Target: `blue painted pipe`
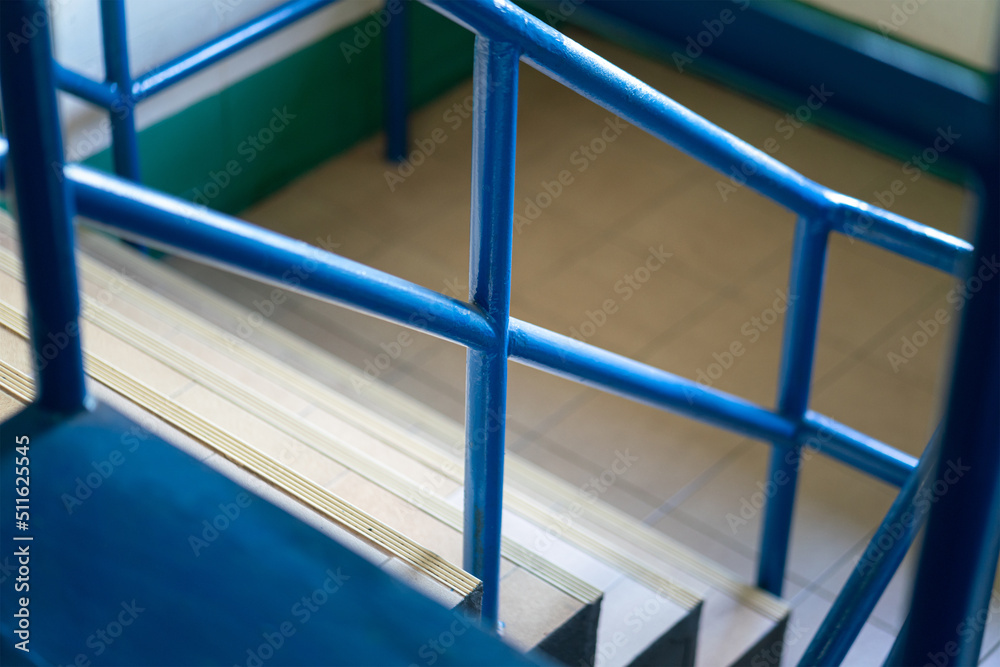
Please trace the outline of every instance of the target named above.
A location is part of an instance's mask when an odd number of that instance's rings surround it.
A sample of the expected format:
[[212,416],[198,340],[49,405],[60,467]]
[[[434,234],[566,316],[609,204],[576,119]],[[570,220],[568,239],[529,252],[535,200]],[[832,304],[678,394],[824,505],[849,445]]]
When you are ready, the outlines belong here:
[[[29,319],[37,382],[35,403],[42,409],[65,414],[79,411],[87,403],[79,328],[80,305],[74,252],[73,205],[62,174],[63,150],[57,103],[49,29],[40,29],[34,37],[18,45],[5,38],[0,46],[0,88],[5,92],[2,101],[14,186],[14,207],[19,226],[28,303]],[[49,25],[45,0],[6,0],[0,3],[0,26],[25,26],[43,16],[42,26]]]
[[306,16],[331,4],[337,0],[294,0],[267,12],[252,21],[217,38],[137,77],[131,89],[132,98],[136,101],[143,100],[165,89]]
[[965,242],[835,192],[805,177],[758,149],[707,121],[638,79],[596,55],[506,0],[419,0],[478,34],[516,44],[523,50],[522,59],[540,71],[658,138],[727,175],[735,169],[750,188],[809,219],[846,226],[844,208],[857,208],[875,220],[866,233],[867,218],[851,228],[855,235],[865,235],[870,242],[937,267],[952,267],[952,255],[968,256],[971,248]]
[[95,81],[85,76],[63,66],[58,63],[54,63],[57,86],[62,90],[106,110],[111,110],[112,106],[118,101],[119,97],[112,83]]
[[[823,667],[840,665],[904,558],[925,520],[929,507],[933,472],[940,451],[941,441],[940,426],[928,444],[913,475],[906,482],[870,541],[864,552],[799,662],[799,667]],[[919,505],[914,503],[918,497],[922,499]]]
[[918,464],[917,458],[898,450],[821,414],[811,411],[807,411],[801,422],[797,442],[873,476],[890,485],[901,487],[910,477]]
[[526,322],[510,318],[510,358],[569,379],[757,439],[779,443],[786,449],[794,445],[810,447],[896,486],[901,486],[916,467],[916,459],[810,410],[800,424],[749,401],[670,373]]
[[81,165],[66,165],[66,180],[72,184],[79,212],[106,226],[108,230],[132,240],[218,266],[280,287],[330,300],[477,349],[495,349],[498,340],[495,327],[478,309],[425,288],[299,241]]
[[101,0],[100,5],[104,62],[107,81],[111,84],[116,97],[109,110],[112,133],[111,149],[115,173],[138,183],[141,178],[134,106],[136,102],[129,98],[132,85],[127,42],[127,31],[124,0]]
[[857,238],[907,258],[956,276],[961,275],[972,254],[973,248],[972,244],[940,231],[856,199],[830,192],[829,197],[837,203],[830,213],[832,229],[850,237]]
[[464,568],[483,581],[482,619],[485,626],[496,628],[499,610],[499,586],[506,406],[511,261],[513,237],[514,181],[519,51],[513,45],[477,37],[475,47],[470,266],[470,299],[485,315],[495,332],[492,346],[485,349],[469,349],[467,361],[466,459],[464,526]]
[[[979,289],[964,303],[951,376],[942,445],[934,483],[947,490],[931,508],[915,578],[908,625],[893,656],[901,664],[974,665],[978,663],[1000,548],[1000,356],[1000,280],[990,268],[1000,253],[1000,130],[995,122],[991,127],[991,157],[979,166],[980,200],[974,259],[965,266],[964,277]],[[993,74],[992,118],[1000,118],[1000,76]],[[961,478],[951,484],[948,476],[951,467],[960,462],[969,467]]]
[[[789,304],[785,324],[778,386],[777,413],[795,422],[800,422],[807,410],[819,321],[828,232],[825,222],[800,218],[797,224],[793,246],[789,282]],[[780,597],[782,590],[789,545],[800,458],[799,445],[789,452],[776,447],[771,454],[768,479],[776,482],[775,492],[766,502],[761,542],[761,555],[758,568],[758,586]]]

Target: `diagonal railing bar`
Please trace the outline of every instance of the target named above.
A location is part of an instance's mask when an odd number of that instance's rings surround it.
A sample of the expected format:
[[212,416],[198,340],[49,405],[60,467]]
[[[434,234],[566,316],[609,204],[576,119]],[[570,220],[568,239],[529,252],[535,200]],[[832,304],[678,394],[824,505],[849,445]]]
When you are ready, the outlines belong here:
[[[927,498],[931,492],[932,476],[941,448],[941,426],[938,426],[924,451],[914,474],[909,477],[866,547],[850,575],[799,662],[799,667],[823,667],[840,665],[895,573],[924,523],[930,503]],[[919,507],[916,503],[919,497],[923,499]]]

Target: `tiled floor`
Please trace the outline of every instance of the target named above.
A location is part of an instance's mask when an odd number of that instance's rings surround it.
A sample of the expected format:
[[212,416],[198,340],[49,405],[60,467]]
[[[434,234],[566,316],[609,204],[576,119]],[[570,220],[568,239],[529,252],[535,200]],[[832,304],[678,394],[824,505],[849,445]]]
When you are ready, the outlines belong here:
[[[612,115],[521,65],[512,315],[630,356],[695,380],[711,373],[715,386],[769,406],[773,404],[780,348],[794,215],[743,188],[722,200],[718,174],[630,126],[591,161],[576,151],[614,121]],[[601,497],[752,580],[758,549],[761,513],[754,509],[766,468],[768,446],[512,364],[509,406],[509,448],[580,486],[605,469],[625,448],[638,459]],[[457,123],[446,111],[472,92],[466,83],[413,116],[412,138],[421,141],[440,128],[447,139],[390,187],[379,140],[369,141],[315,170],[244,214],[248,219],[307,241],[332,240],[341,254],[455,297],[467,297],[470,119]],[[940,378],[949,331],[944,327],[913,358],[895,368],[889,358],[939,309],[956,316],[945,296],[953,284],[948,277],[866,245],[835,236],[831,245],[811,407],[908,452],[918,455],[937,422]],[[894,489],[817,454],[805,464],[800,486],[786,587],[800,635],[810,637],[894,496]],[[782,112],[591,37],[574,33],[584,43],[699,113],[757,145],[773,135]],[[807,125],[780,139],[778,158],[823,183],[868,201],[901,174],[901,163]],[[465,351],[457,346],[419,335],[379,377],[459,421],[463,418]],[[272,317],[362,368],[397,338],[397,327],[331,307],[293,304]],[[961,236],[970,201],[963,189],[924,173],[891,207],[895,211]],[[901,623],[909,559],[864,631],[848,664],[880,664]],[[657,268],[634,290],[619,282],[648,261]],[[715,365],[735,341],[746,349],[724,369]],[[788,659],[800,656],[808,641],[788,640]],[[984,653],[1000,654],[995,628]]]

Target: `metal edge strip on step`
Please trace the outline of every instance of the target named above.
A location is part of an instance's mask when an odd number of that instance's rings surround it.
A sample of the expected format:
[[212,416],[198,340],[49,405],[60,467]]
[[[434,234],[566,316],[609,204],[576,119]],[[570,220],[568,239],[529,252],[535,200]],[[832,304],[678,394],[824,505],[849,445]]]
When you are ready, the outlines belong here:
[[[329,388],[298,373],[290,373],[288,369],[254,348],[233,347],[225,344],[225,339],[216,329],[189,315],[182,309],[145,293],[145,289],[125,283],[131,296],[144,301],[147,307],[191,324],[193,329],[218,344],[212,347],[223,353],[235,353],[256,368],[277,371],[279,384],[307,399],[426,466],[459,483],[463,480],[462,468],[434,445],[427,444],[406,431],[389,427],[381,420],[371,418],[360,424],[355,414],[368,411],[348,400],[338,400]],[[537,501],[511,489],[507,493],[509,509],[543,527],[555,530],[560,537],[643,583],[660,594],[689,609],[698,603],[699,597],[666,576],[620,553],[597,536],[577,526],[567,526],[564,520],[550,511],[537,507]],[[651,541],[648,535],[642,541],[653,554],[676,565],[687,573],[740,601],[772,620],[780,620],[788,610],[783,603],[749,585],[738,582],[719,568],[707,565],[659,536]],[[535,489],[544,489],[548,500],[564,501],[578,494],[574,506],[604,514],[610,525],[630,529],[635,520],[625,515],[608,517],[606,510],[618,511],[588,502],[580,490],[558,480],[562,493],[551,494],[556,479],[511,456],[508,461],[511,482],[533,480]],[[91,278],[98,284],[109,282],[111,271],[86,257],[93,265]],[[124,255],[116,247],[110,254]]]
[[[225,458],[277,488],[292,498],[412,566],[465,598],[479,586],[478,580],[437,555],[375,519],[331,492],[302,477],[282,464],[208,422],[126,375],[112,365],[87,352],[85,361],[91,377],[159,417],[172,426]],[[34,383],[28,375],[0,360],[0,386],[20,399],[30,403]],[[26,322],[5,306],[0,306],[0,321],[7,328],[27,340]]]
[[[670,563],[775,621],[787,615],[787,606],[781,601],[752,586],[739,582],[720,567],[704,562],[648,527],[637,523],[634,518],[609,506],[588,501],[582,491],[510,455],[508,459],[508,480],[525,486],[551,501],[572,503],[591,516],[591,520],[633,544],[639,543],[649,553]],[[297,372],[292,372],[255,348],[227,345],[225,338],[217,330],[173,304],[146,294],[144,289],[125,282],[125,288],[132,297],[144,302],[147,307],[190,324],[193,330],[222,346],[218,351],[241,357],[246,362],[270,372],[279,384],[366,432],[374,437],[458,483],[462,483],[462,468],[437,447],[402,429],[389,427],[381,420],[369,418],[362,423],[357,419],[358,412],[367,414],[368,410],[338,396],[327,387]],[[537,499],[527,497],[515,490],[508,490],[508,508],[543,527],[557,529],[560,537],[688,608],[696,604],[699,598],[665,576],[623,555],[595,535],[577,526],[569,526],[555,513],[537,506]],[[108,282],[112,271],[85,255],[83,265],[97,284]],[[125,249],[108,240],[109,251],[123,260],[133,259]],[[310,357],[316,357],[320,351],[309,349]],[[158,273],[172,274],[156,266]],[[455,426],[457,436],[461,442],[461,431]]]
[[[186,354],[171,344],[161,340],[103,307],[98,301],[84,294],[84,318],[122,340],[128,341],[153,358],[288,435],[321,454],[341,464],[454,529],[462,530],[461,510],[450,505],[442,499],[424,493],[419,485],[395,472],[378,461],[331,437],[321,429],[299,419],[297,415],[272,404],[267,398],[245,388],[203,365],[188,358]],[[504,556],[546,582],[582,603],[588,604],[601,597],[601,591],[505,537],[501,548]],[[0,312],[4,321],[17,312],[0,300]],[[3,250],[0,254],[0,264],[9,274],[11,254]]]
[[[629,515],[607,504],[590,502],[583,491],[510,453],[506,462],[508,482],[525,490],[509,489],[505,503],[509,509],[546,527],[558,526],[561,536],[611,565],[630,572],[632,576],[656,590],[669,589],[661,575],[645,573],[643,566],[633,567],[630,561],[590,532],[575,526],[568,530],[559,515],[537,505],[538,499],[582,508],[581,516],[629,543],[683,570],[688,574],[754,609],[771,620],[778,621],[787,616],[788,606],[783,601],[751,585],[739,582],[734,574],[715,564],[705,561]],[[463,470],[458,455],[450,456],[421,436],[396,425],[389,425],[364,406],[342,397],[328,387],[299,372],[277,363],[268,355],[252,346],[228,346],[224,337],[218,330],[173,304],[146,294],[146,288],[131,286],[130,295],[155,311],[179,316],[207,341],[213,341],[227,352],[262,370],[284,388],[315,403],[320,407],[457,483],[463,483]],[[339,363],[321,350],[282,331],[282,338],[291,337],[310,359]],[[465,438],[460,427],[439,415],[435,422],[448,425],[440,431],[450,431],[449,441],[461,446]],[[390,400],[416,404],[410,398],[380,384],[377,390],[386,391]],[[105,241],[111,252],[125,260],[133,258],[128,250],[111,241]],[[90,258],[84,258],[95,264],[95,283],[102,274],[107,279],[108,270]],[[185,280],[157,266],[156,270],[168,279]],[[233,303],[211,292],[212,297],[235,309]]]

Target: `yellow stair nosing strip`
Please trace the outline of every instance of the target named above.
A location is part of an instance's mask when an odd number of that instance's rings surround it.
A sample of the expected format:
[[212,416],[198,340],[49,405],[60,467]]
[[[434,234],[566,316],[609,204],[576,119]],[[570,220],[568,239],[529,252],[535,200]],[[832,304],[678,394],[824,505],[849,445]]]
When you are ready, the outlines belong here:
[[[317,427],[299,422],[292,416],[283,414],[262,397],[242,388],[213,372],[190,362],[178,351],[140,331],[132,325],[118,326],[124,324],[95,301],[85,296],[85,318],[125,340],[140,340],[147,345],[146,352],[151,353],[150,346],[168,354],[159,360],[195,381],[209,379],[217,386],[202,385],[242,408],[258,415],[268,414],[272,425],[322,454],[345,465],[390,492],[418,507],[456,530],[462,531],[461,511],[439,499],[421,494],[418,486],[373,459],[335,441]],[[516,564],[524,567],[582,603],[588,604],[600,597],[601,591],[546,561],[528,558],[524,553],[518,551],[515,544],[505,539],[503,543],[505,556]],[[218,384],[224,385],[231,394],[219,390]],[[12,313],[16,312],[5,304],[0,304]],[[323,443],[327,447],[319,447],[316,443]]]
[[[101,383],[126,396],[138,405],[156,414],[171,413],[166,421],[183,432],[246,470],[281,489],[284,493],[378,546],[391,555],[412,565],[464,597],[472,593],[479,584],[477,579],[448,563],[432,552],[384,525],[341,498],[304,478],[280,463],[227,434],[208,422],[178,406],[165,397],[134,381],[103,360],[88,354],[86,361],[90,375]],[[0,380],[5,390],[29,403],[32,395],[30,378],[0,359]],[[25,322],[11,322],[5,304],[0,312],[3,324],[23,337],[27,334]]]
[[[630,530],[653,554],[693,572],[689,573],[753,607],[776,621],[787,613],[787,608],[782,602],[751,586],[736,581],[718,568],[693,559],[682,549],[678,549],[647,527],[641,526],[639,531]],[[591,534],[576,528],[570,540],[599,558],[627,572],[656,589],[671,589],[678,602],[687,605],[698,598],[669,580],[626,558],[604,545]],[[370,423],[360,424],[355,420],[349,420],[354,425],[459,483],[463,480],[460,467],[437,447],[419,441],[422,457],[412,457],[412,440],[423,440],[408,431],[397,428],[370,428]],[[508,457],[509,477],[521,483],[532,479],[536,490],[550,491],[553,478],[514,457]],[[541,525],[550,526],[559,519],[547,510],[539,511],[533,500],[516,491],[508,504],[510,509]],[[173,304],[154,301],[126,281],[124,285],[131,288],[131,295],[145,300],[158,311],[171,310],[180,315],[198,331],[218,340],[221,336]],[[588,513],[598,514],[612,526],[633,529],[634,520],[626,515],[624,523],[618,510],[587,502],[580,503]],[[110,272],[95,260],[85,256],[84,261],[95,282],[101,283]],[[545,493],[549,500],[564,501],[575,493],[582,496],[579,490],[564,484],[563,494]],[[226,351],[239,354],[252,363],[268,356],[248,354],[243,347],[227,346]],[[298,387],[290,373],[273,373],[279,366],[274,364],[269,368],[273,375],[284,375],[282,385]],[[323,398],[330,398],[333,393],[326,387],[298,373],[295,379],[315,382]],[[343,416],[345,401],[337,401],[331,412]],[[395,441],[400,437],[410,440],[404,449]],[[317,395],[310,387],[309,398],[314,399]],[[565,533],[565,526],[560,525],[560,531]]]

